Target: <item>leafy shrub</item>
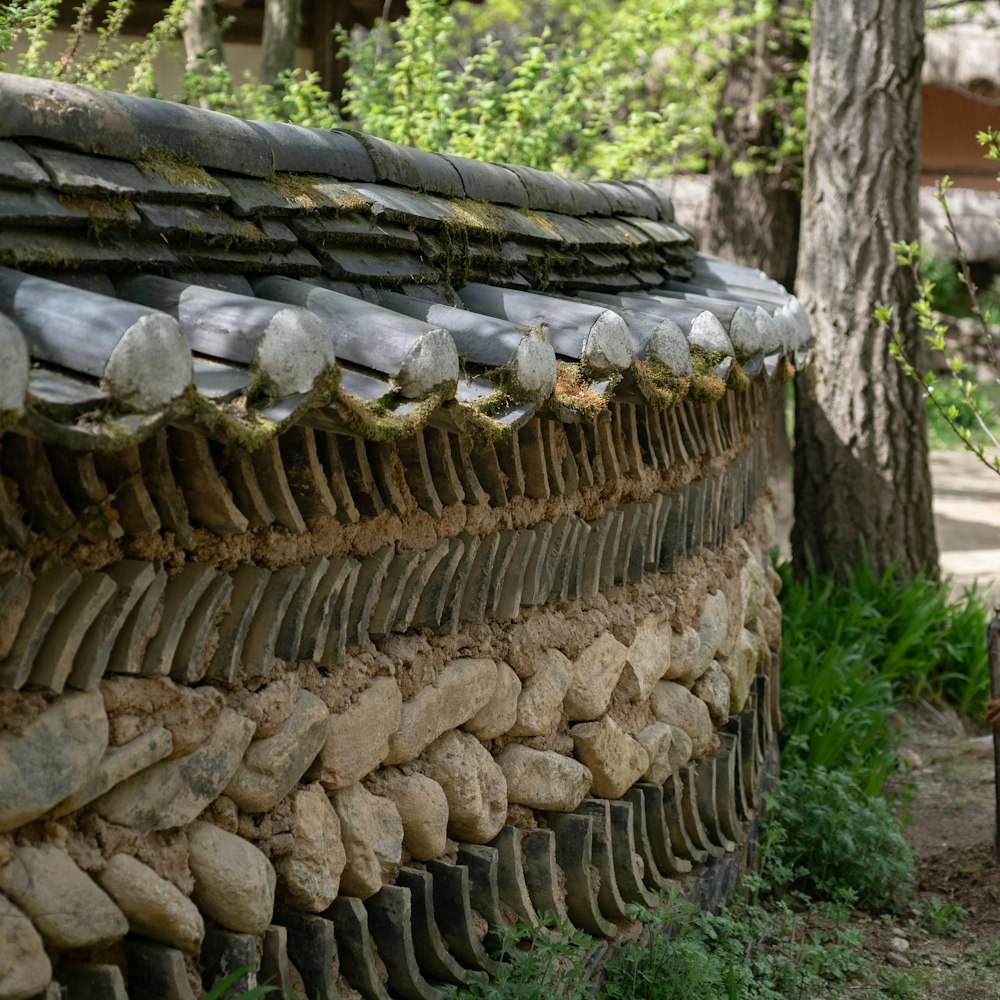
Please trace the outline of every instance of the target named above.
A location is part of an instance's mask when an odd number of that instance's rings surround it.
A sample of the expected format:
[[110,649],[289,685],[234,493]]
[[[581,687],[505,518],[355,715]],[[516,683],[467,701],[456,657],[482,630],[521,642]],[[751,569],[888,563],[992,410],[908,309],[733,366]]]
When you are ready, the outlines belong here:
[[715,913],[700,913],[687,901],[671,896],[655,911],[632,906],[630,914],[648,926],[647,939],[630,944],[606,964],[598,998],[612,1000],[792,1000],[828,994],[829,987],[851,988],[851,994],[878,1000],[911,995],[895,976],[885,977],[864,954],[860,929],[845,925],[843,912],[813,901],[800,912],[775,895],[775,888],[758,878],[756,884],[760,897],[736,901]]
[[[76,10],[77,16],[65,45],[55,58],[51,58],[50,49],[61,0],[11,0],[0,7],[0,58],[17,46],[22,50],[12,65],[0,59],[0,70],[106,88],[121,74],[127,74],[127,92],[159,97],[153,77],[153,62],[163,49],[178,37],[188,0],[173,0],[164,8],[163,15],[144,38],[126,42],[123,35],[126,22],[133,8],[133,0],[109,0],[95,33],[93,22],[99,6],[97,0],[84,0]],[[97,38],[91,46],[84,45],[85,37]]]
[[616,1000],[687,1000],[691,997],[707,998],[725,998],[732,975],[724,956],[710,950],[697,911],[689,902],[675,896],[667,899],[661,909],[653,911],[637,906],[630,907],[626,912],[650,928],[646,946],[636,943],[629,946],[605,965],[600,997]]
[[[456,154],[578,174],[606,176],[636,173],[637,164],[664,170],[701,168],[712,143],[712,129],[723,81],[723,61],[748,43],[745,36],[756,23],[773,14],[771,2],[748,5],[749,13],[738,15],[721,0],[591,0],[557,0],[544,6],[544,20],[523,31],[510,28],[530,16],[520,4],[515,12],[507,0],[487,0],[480,10],[436,0],[411,0],[409,17],[344,37],[343,52],[350,60],[345,97],[346,109],[359,128],[395,141]],[[684,73],[671,71],[683,61]]]
[[864,791],[878,794],[895,765],[894,737],[888,722],[898,701],[922,698],[949,702],[965,714],[981,714],[989,694],[989,670],[985,642],[986,608],[975,591],[954,602],[950,599],[947,585],[923,576],[905,580],[891,568],[879,575],[864,561],[840,579],[811,572],[802,580],[793,579],[789,566],[781,566],[784,631],[790,637],[783,650],[782,672],[785,745],[796,742],[803,759],[813,765],[847,770]]
[[468,998],[472,1000],[499,1000],[503,998],[517,998],[521,1000],[546,1000],[555,995],[571,1000],[583,1000],[592,996],[592,986],[583,961],[587,950],[595,946],[594,939],[550,915],[543,915],[538,926],[533,927],[523,921],[509,927],[501,927],[496,932],[494,955],[500,962],[498,974],[492,981],[483,973],[471,973],[468,985],[463,988],[449,986],[445,988],[449,996]]
[[970,917],[970,912],[959,904],[945,901],[936,895],[921,902],[919,924],[932,935],[942,937],[959,935],[963,928],[964,922]]
[[[937,259],[926,255],[918,242],[893,242],[897,263],[908,270],[915,296],[912,306],[913,316],[927,343],[933,350],[946,353],[947,367],[943,381],[953,391],[940,392],[942,381],[934,371],[924,371],[916,355],[905,342],[901,324],[905,321],[885,304],[876,305],[873,314],[875,319],[888,328],[891,338],[889,350],[904,372],[921,386],[926,400],[937,412],[937,416],[966,448],[991,470],[1000,473],[1000,438],[989,418],[989,405],[983,406],[979,383],[967,375],[972,359],[963,355],[960,349],[948,355],[945,337],[948,327],[941,319],[940,311],[961,312],[974,318],[980,347],[988,354],[994,371],[992,381],[1000,385],[1000,366],[990,322],[996,320],[999,299],[997,282],[984,291],[977,286],[949,205],[948,194],[953,185],[947,175],[938,182],[935,195],[944,214],[946,227],[954,246],[956,267],[942,275],[942,267]],[[990,127],[976,135],[977,142],[985,149],[984,159],[1000,162],[1000,130]],[[962,288],[963,296],[957,296],[954,281]]]
[[321,86],[319,74],[298,69],[283,71],[274,86],[258,82],[248,70],[240,83],[234,79],[227,65],[209,61],[201,61],[182,76],[182,96],[185,103],[197,103],[210,109],[257,121],[289,121],[306,127],[323,128],[343,127],[344,123],[333,104],[330,94]]
[[[590,176],[646,174],[703,168],[711,154],[726,62],[753,53],[758,25],[805,35],[808,19],[788,15],[776,0],[761,0],[734,8],[723,0],[553,0],[537,11],[503,0],[474,5],[433,0],[410,0],[406,17],[365,30],[340,31],[341,55],[348,60],[343,116],[314,73],[289,70],[271,87],[248,76],[240,81],[213,52],[184,75],[180,99],[249,118],[279,120],[326,128],[350,124],[376,135],[433,150]],[[128,91],[157,96],[152,62],[167,44],[177,44],[188,0],[174,0],[146,39],[126,43],[122,34],[134,0],[111,0],[94,34],[98,0],[83,0],[69,43],[60,53],[50,51],[60,0],[11,0],[0,12],[0,59],[14,47],[22,51],[10,68],[19,73],[105,87],[129,74]],[[763,103],[775,113],[775,158],[795,160],[801,145],[803,71],[795,66]],[[742,171],[768,167],[767,150],[760,150],[757,164],[737,164]]]
[[963,447],[963,437],[955,433],[956,427],[971,440],[978,436],[980,415],[994,438],[1000,433],[1000,386],[995,382],[979,384],[977,391],[977,402],[981,412],[979,416],[966,404],[962,385],[976,378],[976,372],[970,367],[963,367],[954,373],[955,378],[938,378],[933,381],[933,392],[927,396],[925,402],[928,424],[928,442],[931,449],[945,449]]
[[847,903],[861,910],[877,913],[898,910],[911,897],[916,855],[902,834],[899,821],[884,797],[864,795],[850,774],[818,767],[806,767],[797,762],[782,772],[781,784],[773,805],[772,822],[781,827],[779,858],[790,879],[790,887],[812,899]]

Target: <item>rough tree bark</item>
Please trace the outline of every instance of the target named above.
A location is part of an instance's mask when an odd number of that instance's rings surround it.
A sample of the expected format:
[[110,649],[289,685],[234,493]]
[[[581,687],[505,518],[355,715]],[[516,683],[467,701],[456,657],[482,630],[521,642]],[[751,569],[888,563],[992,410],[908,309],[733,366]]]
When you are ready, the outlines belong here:
[[[775,150],[780,141],[782,117],[791,113],[791,108],[780,106],[776,91],[780,80],[792,81],[808,56],[802,37],[791,29],[790,18],[802,14],[802,0],[777,0],[769,16],[757,21],[750,48],[734,50],[728,63],[714,131],[719,151],[712,168],[707,229],[712,253],[760,269],[789,288],[794,286],[800,219],[797,162],[761,163],[762,157]],[[789,473],[793,454],[785,426],[785,386],[777,384],[768,387],[766,417],[771,475],[782,477]],[[742,0],[735,9],[743,16],[754,12],[754,0]],[[759,168],[745,175],[733,168],[742,161],[756,162]]]
[[217,17],[215,0],[190,0],[185,11],[182,29],[182,36],[186,58],[186,69],[197,70],[207,75],[213,66],[223,65],[222,39]]
[[[774,151],[780,140],[781,110],[773,101],[778,81],[796,76],[807,55],[802,41],[787,27],[787,18],[801,12],[801,0],[777,0],[770,16],[757,22],[750,51],[735,51],[726,69],[724,86],[714,130],[719,152],[713,165],[708,230],[713,252],[730,260],[759,268],[791,289],[794,283],[799,224],[799,197],[795,182],[796,166],[787,161],[745,175],[734,171],[734,165],[742,161],[761,162],[761,152]],[[747,0],[736,6],[739,13],[749,13],[754,5]]]
[[792,540],[796,568],[802,572],[809,552],[821,569],[838,569],[860,558],[864,549],[876,570],[896,562],[904,573],[937,572],[938,555],[932,516],[925,415],[919,388],[905,376],[888,353],[889,333],[872,319],[872,309],[882,301],[895,307],[914,352],[919,339],[910,318],[911,288],[890,246],[891,241],[918,238],[920,77],[923,49],[923,0],[814,0],[802,220],[797,289],[812,318],[817,358],[813,371],[799,375],[796,394],[795,517]]
[[301,29],[301,0],[265,0],[263,33],[262,38],[261,71],[262,82],[274,86],[281,72],[296,67],[296,51]]

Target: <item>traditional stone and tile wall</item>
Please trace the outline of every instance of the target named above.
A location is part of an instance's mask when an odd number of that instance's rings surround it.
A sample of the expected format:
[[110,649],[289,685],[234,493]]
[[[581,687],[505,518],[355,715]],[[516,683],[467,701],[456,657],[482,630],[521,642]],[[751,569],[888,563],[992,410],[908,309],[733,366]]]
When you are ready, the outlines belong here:
[[[555,908],[591,932],[614,938],[624,917],[616,898],[638,899],[737,847],[753,812],[758,746],[740,744],[741,729],[774,725],[769,684],[781,626],[766,549],[769,517],[760,389],[664,411],[619,403],[596,422],[569,426],[538,418],[498,445],[430,429],[405,443],[376,445],[302,427],[279,437],[269,454],[214,456],[204,440],[172,427],[139,456],[127,501],[116,484],[98,498],[70,487],[128,462],[127,454],[76,457],[19,441],[0,455],[7,490],[40,511],[27,552],[8,549],[4,558],[0,710],[7,724],[0,745],[0,888],[8,914],[1,997],[32,996],[55,976],[124,996],[123,967],[136,996],[188,996],[188,982],[262,956],[279,968],[286,948],[310,997],[324,979],[310,965],[340,943],[341,994],[379,992],[342,952],[381,971],[391,995],[409,995],[385,952],[397,949],[429,980],[460,978],[461,952],[452,944],[448,974],[405,936],[418,902],[448,920],[437,883],[456,878],[473,968],[485,962],[478,943],[488,924]],[[135,990],[143,976],[164,977],[160,993]],[[165,531],[161,511],[188,511]],[[592,893],[594,869],[606,880]]]
[[780,619],[771,564],[764,399],[809,356],[810,333],[800,304],[760,273],[697,255],[666,200],[638,182],[582,183],[531,170],[427,154],[356,133],[247,122],[176,105],[0,74],[0,668],[0,1000],[191,1000],[229,971],[246,966],[242,987],[267,979],[311,997],[438,999],[473,970],[495,971],[483,943],[492,927],[552,912],[608,942],[632,933],[624,907],[673,886],[707,906],[731,889],[752,851],[761,788],[775,771]]

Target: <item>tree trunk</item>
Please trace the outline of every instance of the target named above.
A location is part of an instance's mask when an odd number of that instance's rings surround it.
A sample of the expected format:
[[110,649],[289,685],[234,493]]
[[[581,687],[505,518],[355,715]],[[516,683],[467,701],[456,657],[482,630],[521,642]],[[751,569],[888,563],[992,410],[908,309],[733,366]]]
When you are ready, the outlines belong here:
[[[216,0],[189,0],[182,23],[182,37],[186,58],[186,69],[206,79],[206,86],[209,93],[213,89],[209,81],[215,68],[224,65],[221,33],[216,14]],[[211,108],[213,103],[206,93],[198,98],[198,104],[204,108]]]
[[186,68],[208,75],[212,66],[223,65],[222,39],[216,14],[215,0],[190,0],[185,12],[182,29],[182,36],[186,58]]
[[[709,237],[713,252],[728,259],[759,268],[791,289],[794,283],[799,224],[799,196],[796,187],[797,165],[790,162],[766,162],[780,141],[781,121],[791,111],[776,94],[779,79],[791,80],[797,74],[807,55],[802,40],[789,29],[786,18],[801,10],[801,0],[779,0],[772,15],[756,24],[752,49],[734,53],[727,69],[714,135],[721,149],[713,167],[709,214]],[[742,176],[733,166],[742,162],[754,162],[756,169]],[[752,11],[754,4],[746,0],[736,9],[744,15]]]
[[[791,106],[776,95],[778,81],[796,78],[808,54],[800,34],[791,29],[788,18],[801,13],[801,0],[778,0],[771,15],[757,22],[752,45],[748,50],[734,51],[727,67],[714,134],[720,150],[712,167],[707,229],[710,249],[719,256],[758,268],[791,289],[794,285],[800,221],[800,198],[797,181],[799,164],[788,159],[774,163],[767,160],[780,142],[782,119],[791,115]],[[776,477],[791,476],[792,452],[786,428],[784,385],[769,386],[766,417],[770,473]],[[753,13],[753,0],[744,0],[735,8],[741,16]],[[751,174],[741,174],[734,166],[744,161],[757,165]]]
[[895,562],[903,573],[936,572],[938,555],[932,515],[925,414],[919,387],[904,375],[888,352],[889,332],[871,318],[877,303],[893,305],[912,352],[920,341],[909,309],[913,291],[889,244],[894,240],[915,240],[918,233],[920,78],[923,48],[923,0],[814,0],[798,289],[812,321],[816,342],[816,366],[799,376],[796,395],[795,516],[792,540],[796,569],[805,570],[809,553],[821,570],[835,569],[859,560],[865,552],[877,571]]
[[262,38],[261,75],[263,83],[275,86],[280,72],[295,68],[296,63],[296,51],[301,29],[301,0],[265,0],[263,34]]

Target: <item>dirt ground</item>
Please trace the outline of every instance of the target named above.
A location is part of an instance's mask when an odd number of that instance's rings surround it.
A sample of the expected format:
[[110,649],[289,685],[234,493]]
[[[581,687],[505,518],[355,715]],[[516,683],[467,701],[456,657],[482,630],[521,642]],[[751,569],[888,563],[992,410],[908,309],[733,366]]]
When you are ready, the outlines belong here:
[[[939,900],[944,916],[950,903],[963,907],[969,914],[954,935],[933,934],[933,920],[922,932],[910,933],[908,957],[914,977],[925,986],[927,1000],[1000,1000],[1000,869],[996,859],[993,738],[985,728],[959,718],[954,712],[924,705],[914,708],[903,750],[909,765],[908,839],[920,852],[918,895],[923,901]],[[943,576],[950,576],[956,595],[976,581],[993,604],[1000,599],[1000,478],[965,451],[957,450],[931,452],[935,520]],[[877,953],[889,961],[892,935],[883,932],[872,941]]]
[[977,581],[984,588],[991,603],[1000,602],[1000,476],[977,460],[972,454],[962,450],[932,452],[930,458],[934,495],[934,513],[942,576],[950,576],[957,593]]
[[[908,786],[906,835],[919,853],[918,897],[938,919],[923,917],[876,924],[862,922],[869,951],[877,959],[910,973],[926,1000],[1000,1000],[1000,872],[995,853],[995,804],[992,736],[974,722],[960,719],[953,711],[923,704],[913,707],[901,724],[904,728],[903,755],[908,769],[899,779]],[[955,596],[975,582],[984,590],[990,603],[1000,602],[1000,477],[962,450],[931,452],[930,460],[934,489],[934,510],[942,574],[950,578]],[[790,475],[775,481],[778,538],[784,555],[790,555],[787,542],[792,518]],[[965,920],[955,920],[955,905],[969,912]]]
[[[913,707],[901,723],[907,731],[902,752],[906,768],[898,781],[906,793],[907,838],[919,853],[919,873],[916,893],[924,908],[924,917],[865,926],[869,952],[884,963],[906,969],[928,1000],[1000,1000],[1000,871],[995,854],[995,813],[993,739],[983,728],[959,718],[951,709],[940,710],[924,703]],[[968,915],[960,920],[954,907],[961,907]]]

